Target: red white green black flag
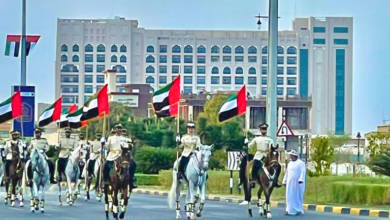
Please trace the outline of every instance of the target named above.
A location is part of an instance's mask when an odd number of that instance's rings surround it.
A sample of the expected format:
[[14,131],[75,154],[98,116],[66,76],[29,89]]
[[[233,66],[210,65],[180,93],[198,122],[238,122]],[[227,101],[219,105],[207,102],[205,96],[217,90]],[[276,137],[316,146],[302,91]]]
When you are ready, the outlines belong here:
[[245,84],[238,92],[230,96],[223,104],[219,111],[219,121],[222,122],[229,119],[234,117],[245,113],[246,112],[247,102],[246,89]]

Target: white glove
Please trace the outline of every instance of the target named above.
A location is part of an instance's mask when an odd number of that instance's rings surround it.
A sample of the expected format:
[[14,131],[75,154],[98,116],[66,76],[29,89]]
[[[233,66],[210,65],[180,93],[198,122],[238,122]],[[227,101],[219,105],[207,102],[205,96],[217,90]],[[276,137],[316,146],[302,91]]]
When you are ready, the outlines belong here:
[[24,143],[20,143],[20,148],[21,146],[23,150],[26,150],[27,149],[27,145]]
[[176,138],[176,142],[179,143],[180,143],[181,140],[180,135],[177,135]]
[[103,144],[103,146],[106,142],[105,136],[104,138],[103,136],[100,140],[101,144]]
[[55,146],[56,149],[59,149],[60,147],[60,143],[57,143]]
[[245,138],[244,143],[246,146],[249,142],[248,138]]

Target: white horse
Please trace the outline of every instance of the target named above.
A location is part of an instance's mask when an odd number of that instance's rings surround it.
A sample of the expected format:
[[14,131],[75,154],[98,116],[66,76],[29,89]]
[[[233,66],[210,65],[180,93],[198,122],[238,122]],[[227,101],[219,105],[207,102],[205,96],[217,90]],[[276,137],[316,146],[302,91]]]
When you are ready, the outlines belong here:
[[[188,184],[186,196],[186,205],[185,209],[187,218],[190,219],[195,219],[195,215],[199,217],[201,216],[205,201],[206,189],[207,171],[209,162],[211,155],[212,146],[202,145],[199,150],[192,154],[190,158],[187,166],[185,170],[185,175],[188,181],[182,179],[178,180],[177,170],[178,162],[179,161],[175,161],[172,175],[173,179],[172,185],[170,191],[168,195],[168,203],[170,208],[174,208],[175,203],[176,201],[176,219],[181,219],[180,208],[180,193],[182,184],[184,183]],[[200,202],[197,211],[196,208],[196,204]]]
[[[79,163],[83,156],[83,149],[80,148],[82,147],[77,147],[72,151],[70,156],[69,157],[65,170],[65,175],[67,183],[67,186],[68,190],[66,194],[66,200],[69,205],[72,206],[74,202],[77,198],[77,193],[79,188],[80,182],[80,170]],[[60,205],[62,205],[61,192],[61,185],[59,182],[59,199]],[[72,183],[74,183],[74,187],[72,187]]]
[[[30,161],[26,165],[23,177],[23,186],[25,192],[25,185],[26,179],[31,181],[30,187],[31,195],[30,206],[31,212],[38,211],[40,207],[41,213],[44,213],[45,195],[46,187],[48,186],[50,178],[50,173],[48,164],[46,160],[46,157],[43,151],[38,150],[37,148],[33,148],[30,155]],[[28,173],[29,166],[31,166],[32,176],[29,176]]]

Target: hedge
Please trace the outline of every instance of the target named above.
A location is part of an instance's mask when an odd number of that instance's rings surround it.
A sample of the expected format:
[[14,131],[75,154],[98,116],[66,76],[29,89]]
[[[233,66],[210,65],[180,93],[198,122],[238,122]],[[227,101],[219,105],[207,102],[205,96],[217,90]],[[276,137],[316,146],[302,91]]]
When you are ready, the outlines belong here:
[[157,174],[160,170],[165,169],[169,169],[173,167],[173,164],[176,159],[176,149],[172,149],[152,147],[145,146],[136,150],[134,157],[135,161],[137,164],[137,172],[141,173],[150,174]]
[[156,186],[160,185],[159,178],[159,176],[158,175],[146,174],[140,174],[138,173],[135,175],[137,179],[137,185],[142,186]]
[[332,201],[337,203],[358,204],[383,205],[390,204],[390,184],[372,184],[368,183],[348,182],[336,182],[332,184],[331,196],[332,194]]

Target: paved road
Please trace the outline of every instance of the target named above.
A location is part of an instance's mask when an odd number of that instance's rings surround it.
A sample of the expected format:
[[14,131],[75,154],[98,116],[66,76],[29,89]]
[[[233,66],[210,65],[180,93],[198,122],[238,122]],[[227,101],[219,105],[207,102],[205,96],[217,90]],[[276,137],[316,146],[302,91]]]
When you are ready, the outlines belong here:
[[[0,219],[9,220],[39,220],[49,219],[64,220],[74,219],[95,220],[105,219],[104,214],[104,209],[103,204],[93,200],[86,202],[80,198],[73,207],[66,206],[58,206],[56,193],[50,191],[46,197],[46,214],[30,213],[28,206],[23,208],[12,208],[3,204],[4,193],[0,193]],[[174,210],[168,210],[166,203],[166,197],[145,195],[139,194],[132,195],[128,211],[125,219],[140,220],[147,220],[156,219],[160,220],[169,219],[175,219],[175,214]],[[204,211],[204,216],[199,219],[216,220],[227,220],[264,219],[257,216],[250,218],[248,217],[246,207],[239,206],[236,204],[211,201],[207,201]],[[304,215],[299,217],[293,216],[284,216],[282,209],[273,208],[272,212],[274,220],[287,219],[318,220],[349,220],[356,219],[360,220],[369,219],[374,219],[367,217],[360,217],[341,215],[336,215],[325,213],[308,212]]]

